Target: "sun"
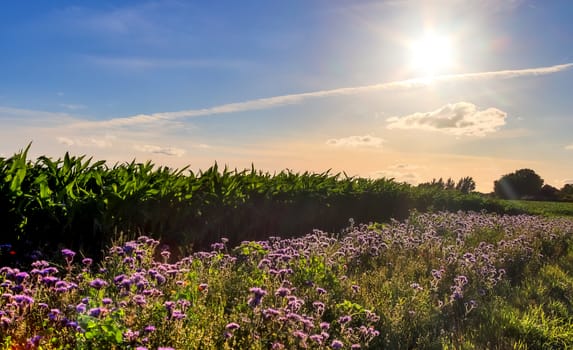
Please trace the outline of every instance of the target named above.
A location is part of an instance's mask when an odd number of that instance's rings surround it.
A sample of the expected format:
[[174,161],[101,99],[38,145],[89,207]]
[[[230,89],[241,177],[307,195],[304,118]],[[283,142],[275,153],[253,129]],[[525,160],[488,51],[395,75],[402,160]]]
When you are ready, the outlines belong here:
[[431,32],[427,32],[420,38],[411,42],[409,46],[410,62],[411,69],[417,73],[425,77],[431,77],[440,74],[446,73],[454,66],[454,53],[452,41],[448,36],[438,34]]

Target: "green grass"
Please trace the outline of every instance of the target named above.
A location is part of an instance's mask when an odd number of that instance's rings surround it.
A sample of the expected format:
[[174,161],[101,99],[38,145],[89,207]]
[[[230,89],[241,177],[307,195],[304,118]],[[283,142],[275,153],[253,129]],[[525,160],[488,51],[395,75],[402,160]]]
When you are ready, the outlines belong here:
[[547,216],[551,217],[566,216],[573,216],[573,202],[560,202],[538,201],[514,200],[499,200],[506,208],[511,209],[516,209],[530,214]]

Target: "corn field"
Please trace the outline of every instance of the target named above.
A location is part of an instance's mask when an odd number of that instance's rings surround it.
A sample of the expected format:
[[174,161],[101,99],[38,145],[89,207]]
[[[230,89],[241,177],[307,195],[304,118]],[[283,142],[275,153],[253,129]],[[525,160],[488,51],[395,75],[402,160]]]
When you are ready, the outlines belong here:
[[0,214],[3,218],[0,259],[31,259],[37,257],[30,255],[55,251],[62,246],[71,247],[96,258],[120,234],[127,239],[142,234],[148,234],[178,248],[180,254],[205,247],[224,236],[234,245],[246,240],[264,239],[270,235],[297,236],[319,229],[335,232],[347,226],[350,219],[359,222],[383,222],[393,218],[399,219],[408,217],[410,210],[479,210],[504,211],[498,203],[478,195],[463,195],[454,191],[442,191],[416,188],[390,179],[368,179],[348,176],[343,173],[296,173],[287,169],[273,174],[252,168],[243,170],[222,168],[215,164],[206,170],[195,172],[187,168],[176,170],[152,164],[131,162],[110,166],[103,160],[95,161],[85,156],[73,156],[67,153],[57,160],[42,155],[34,161],[27,159],[28,147],[8,158],[0,158]]

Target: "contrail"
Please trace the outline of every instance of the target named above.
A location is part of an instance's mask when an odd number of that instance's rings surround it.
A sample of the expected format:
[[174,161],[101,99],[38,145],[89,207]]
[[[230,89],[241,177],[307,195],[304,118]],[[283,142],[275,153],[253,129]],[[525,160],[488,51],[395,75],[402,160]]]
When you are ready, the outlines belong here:
[[292,104],[300,103],[307,99],[346,95],[354,95],[366,92],[376,91],[408,89],[421,87],[440,82],[462,80],[483,80],[496,78],[504,79],[528,76],[535,76],[556,73],[572,67],[573,63],[543,67],[522,69],[443,75],[425,78],[412,79],[369,85],[353,87],[348,87],[310,92],[284,95],[226,104],[208,108],[149,114],[141,114],[102,121],[90,122],[83,122],[73,125],[77,127],[92,127],[96,126],[105,127],[125,126],[149,123],[157,121],[179,119],[213,115],[265,109]]

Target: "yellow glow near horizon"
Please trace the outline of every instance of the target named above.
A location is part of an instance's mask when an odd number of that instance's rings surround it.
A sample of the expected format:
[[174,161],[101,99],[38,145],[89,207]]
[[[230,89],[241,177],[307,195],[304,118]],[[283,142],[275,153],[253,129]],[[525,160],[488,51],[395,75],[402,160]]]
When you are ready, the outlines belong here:
[[410,53],[410,61],[411,69],[425,77],[431,77],[438,74],[447,73],[448,69],[452,68],[454,64],[454,51],[451,39],[446,36],[439,35],[435,33],[428,32],[421,38],[413,42],[409,45]]

